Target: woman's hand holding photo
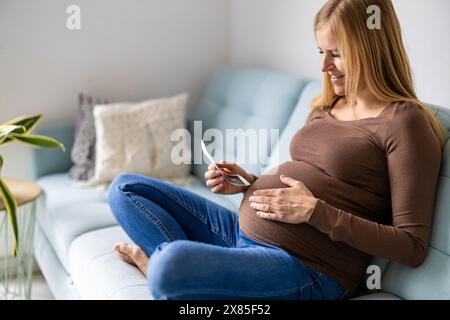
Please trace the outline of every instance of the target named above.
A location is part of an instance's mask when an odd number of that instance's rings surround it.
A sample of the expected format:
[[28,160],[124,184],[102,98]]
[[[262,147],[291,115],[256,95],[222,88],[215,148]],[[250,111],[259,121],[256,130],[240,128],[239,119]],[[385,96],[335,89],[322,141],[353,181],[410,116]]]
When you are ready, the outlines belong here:
[[[206,184],[211,190],[213,193],[226,194],[236,194],[241,192],[245,192],[250,186],[238,186],[226,181],[224,176],[217,170],[213,164],[209,164],[208,171],[205,172]],[[248,173],[242,168],[238,165],[230,162],[221,161],[216,163],[219,168],[224,172],[230,174],[238,174],[241,176],[251,184],[256,180],[256,177]]]

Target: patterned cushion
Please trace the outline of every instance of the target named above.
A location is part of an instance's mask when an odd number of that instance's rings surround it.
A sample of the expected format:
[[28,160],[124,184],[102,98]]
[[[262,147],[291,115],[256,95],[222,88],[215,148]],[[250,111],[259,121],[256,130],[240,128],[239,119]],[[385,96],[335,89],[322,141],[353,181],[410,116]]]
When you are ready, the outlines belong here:
[[71,158],[74,165],[70,169],[69,173],[71,177],[77,180],[87,180],[94,176],[95,160],[95,143],[96,139],[95,132],[95,127],[93,113],[94,108],[96,104],[107,104],[108,102],[104,100],[96,98],[80,93],[79,96],[79,108],[75,127],[74,142],[71,152]]
[[[95,126],[97,140],[96,145],[96,153],[95,174],[92,182],[96,184],[109,183],[118,175],[125,172],[142,174],[182,184],[191,180],[189,176],[191,156],[189,144],[185,136],[176,142],[172,140],[175,130],[180,129],[185,131],[185,119],[187,94],[182,94],[175,97],[144,101],[134,104],[111,104],[107,106],[97,105],[94,110]],[[178,139],[177,135],[174,139]]]

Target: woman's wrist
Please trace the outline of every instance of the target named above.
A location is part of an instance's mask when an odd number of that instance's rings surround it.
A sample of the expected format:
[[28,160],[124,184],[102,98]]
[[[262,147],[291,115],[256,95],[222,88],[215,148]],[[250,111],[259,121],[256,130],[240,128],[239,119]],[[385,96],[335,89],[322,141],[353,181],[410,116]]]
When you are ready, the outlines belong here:
[[305,220],[304,222],[308,222],[311,218],[315,211],[318,204],[319,199],[313,196],[310,196],[306,201],[306,205],[308,208],[308,209],[304,216]]

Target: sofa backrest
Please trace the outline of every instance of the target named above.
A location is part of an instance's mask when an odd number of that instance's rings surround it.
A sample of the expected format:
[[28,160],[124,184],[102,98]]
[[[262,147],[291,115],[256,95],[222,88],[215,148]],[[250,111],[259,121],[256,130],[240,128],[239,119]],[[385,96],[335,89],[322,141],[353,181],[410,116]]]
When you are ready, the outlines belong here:
[[[190,116],[189,123],[189,129],[194,135],[193,121],[202,121],[202,132],[199,138],[193,135],[194,139],[201,138],[206,130],[213,128],[219,130],[225,137],[227,129],[241,129],[245,130],[264,129],[268,130],[277,129],[281,132],[298,101],[299,96],[306,82],[303,78],[285,73],[258,68],[241,68],[228,66],[219,70],[209,83],[208,87],[194,115]],[[269,133],[266,142],[267,149],[261,153],[267,155],[267,159],[258,156],[259,164],[239,163],[247,170],[257,175],[261,174],[263,164],[268,158],[273,147],[277,141],[272,140]],[[221,141],[216,141],[219,150],[224,150],[223,159],[236,160],[238,151],[245,154],[249,147],[241,146],[242,150],[238,149],[221,148]],[[194,164],[192,173],[203,179],[208,163],[204,164]],[[201,154],[200,146],[198,142],[193,144],[194,154]],[[218,158],[214,160],[223,160]]]
[[[435,203],[435,207],[430,245],[426,259],[419,267],[413,268],[391,261],[383,275],[382,280],[382,289],[405,299],[450,299],[450,145],[448,142],[443,152],[443,156]],[[428,105],[433,109],[449,132],[450,132],[450,109],[438,106]]]
[[296,106],[283,131],[278,142],[273,149],[269,160],[263,171],[265,172],[291,159],[289,148],[291,140],[295,133],[303,127],[307,118],[313,98],[321,94],[322,86],[321,82],[314,81],[308,83],[303,90]]
[[35,179],[50,174],[65,172],[69,170],[72,165],[71,155],[71,151],[74,141],[74,135],[75,125],[71,122],[61,122],[57,123],[46,124],[36,128],[33,133],[37,134],[46,135],[56,139],[62,143],[65,148],[64,152],[59,149],[35,148],[30,149],[32,159],[31,166],[32,178]]

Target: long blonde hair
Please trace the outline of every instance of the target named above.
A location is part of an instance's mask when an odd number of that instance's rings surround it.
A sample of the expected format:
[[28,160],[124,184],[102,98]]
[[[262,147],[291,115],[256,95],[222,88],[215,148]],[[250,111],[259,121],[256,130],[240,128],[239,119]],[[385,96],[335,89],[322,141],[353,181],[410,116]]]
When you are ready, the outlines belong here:
[[[442,149],[445,145],[447,140],[447,131],[439,119],[430,108],[418,100],[414,87],[412,74],[408,56],[403,43],[400,24],[391,0],[329,0],[320,10],[317,14],[314,23],[315,32],[328,23],[336,39],[338,49],[342,57],[346,74],[345,81],[345,92],[348,103],[353,108],[356,103],[356,94],[360,84],[365,83],[373,95],[381,101],[390,102],[411,102],[425,113],[440,143]],[[331,80],[331,76],[325,72],[323,76],[323,93],[314,99],[312,109],[329,107],[336,97]],[[366,22],[369,17],[367,12],[368,6],[377,5],[381,12],[381,29],[369,29]]]

